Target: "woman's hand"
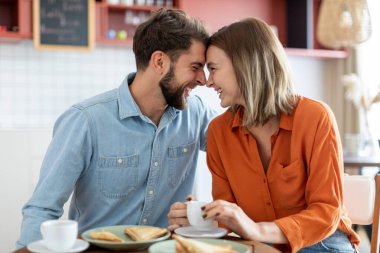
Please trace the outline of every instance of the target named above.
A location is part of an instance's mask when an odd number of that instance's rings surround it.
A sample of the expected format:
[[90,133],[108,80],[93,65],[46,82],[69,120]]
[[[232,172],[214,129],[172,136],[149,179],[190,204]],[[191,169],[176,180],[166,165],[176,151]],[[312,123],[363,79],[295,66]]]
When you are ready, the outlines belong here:
[[258,225],[252,220],[248,217],[240,207],[233,203],[228,202],[223,200],[217,200],[210,203],[201,208],[205,211],[204,219],[211,217],[215,217],[215,220],[224,225],[231,230],[245,239],[252,240],[255,238],[254,234],[257,233]]
[[248,216],[245,213],[241,208],[234,203],[232,203],[222,200],[217,200],[202,207],[202,209],[205,213],[203,217],[205,219],[211,217],[215,217],[215,220],[222,224],[243,238],[247,240],[254,240],[269,243],[288,243],[288,240],[280,229],[275,222],[259,222],[257,223]]

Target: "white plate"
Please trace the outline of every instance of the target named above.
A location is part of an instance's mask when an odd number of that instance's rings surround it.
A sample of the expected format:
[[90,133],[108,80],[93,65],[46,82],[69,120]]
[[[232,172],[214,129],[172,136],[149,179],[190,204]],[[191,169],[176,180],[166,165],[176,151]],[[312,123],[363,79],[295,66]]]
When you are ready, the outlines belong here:
[[[232,241],[225,240],[219,239],[195,239],[195,240],[214,245],[229,245],[233,248],[232,249],[239,253],[251,253],[251,247],[243,244]],[[156,243],[149,247],[149,252],[152,253],[174,253],[176,252],[175,247],[175,240],[167,240],[165,241]]]
[[200,227],[189,226],[185,227],[181,227],[174,230],[175,233],[181,235],[181,236],[199,238],[218,238],[222,237],[227,234],[227,230],[223,228],[215,227]]
[[[40,240],[35,242],[34,242],[27,245],[27,249],[32,252],[35,253],[60,253],[58,252],[53,252],[46,247],[44,242],[42,241],[44,240]],[[79,239],[77,239],[74,245],[71,249],[64,251],[66,253],[76,253],[81,252],[85,250],[89,247],[89,243],[83,240]]]

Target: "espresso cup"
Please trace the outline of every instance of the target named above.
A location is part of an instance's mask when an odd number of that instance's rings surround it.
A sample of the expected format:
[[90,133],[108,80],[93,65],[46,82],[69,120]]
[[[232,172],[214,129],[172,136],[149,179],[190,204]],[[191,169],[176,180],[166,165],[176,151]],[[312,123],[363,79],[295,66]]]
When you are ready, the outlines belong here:
[[78,232],[78,225],[77,221],[71,220],[49,220],[42,223],[40,227],[40,231],[45,245],[49,250],[57,252],[63,252],[73,247],[77,238]]
[[211,218],[203,219],[204,211],[201,210],[201,207],[207,204],[207,202],[197,201],[190,201],[186,203],[187,205],[187,215],[190,225],[194,226],[195,227],[208,227],[213,226],[213,224],[214,218]]

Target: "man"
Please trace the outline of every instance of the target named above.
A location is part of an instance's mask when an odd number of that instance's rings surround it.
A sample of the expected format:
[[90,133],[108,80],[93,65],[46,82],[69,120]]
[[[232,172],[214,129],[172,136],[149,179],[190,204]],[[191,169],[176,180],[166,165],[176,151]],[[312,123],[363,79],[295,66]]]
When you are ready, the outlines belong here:
[[44,221],[59,218],[63,213],[63,205],[73,192],[68,218],[78,220],[80,232],[96,227],[123,224],[136,224],[166,227],[169,207],[173,202],[182,201],[192,190],[199,149],[205,150],[207,125],[215,113],[206,107],[198,97],[190,97],[189,92],[198,85],[204,85],[205,79],[203,68],[205,61],[205,48],[208,38],[207,32],[199,22],[186,16],[183,12],[176,10],[159,10],[137,28],[134,40],[133,49],[136,59],[137,73],[129,75],[119,88],[97,96],[73,106],[60,117],[55,124],[53,137],[42,166],[40,179],[33,195],[23,209],[23,219],[18,247],[40,239],[39,225]]

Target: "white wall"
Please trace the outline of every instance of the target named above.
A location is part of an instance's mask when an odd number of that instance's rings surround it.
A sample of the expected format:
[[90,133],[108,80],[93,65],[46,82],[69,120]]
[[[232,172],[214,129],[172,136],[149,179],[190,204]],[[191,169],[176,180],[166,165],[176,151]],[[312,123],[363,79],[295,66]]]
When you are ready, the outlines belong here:
[[[358,60],[359,74],[364,86],[369,90],[369,94],[371,98],[380,92],[380,78],[378,68],[378,62],[380,54],[380,49],[379,45],[380,41],[380,1],[376,0],[367,0],[371,13],[371,17],[372,31],[371,36],[368,41],[361,44],[358,48]],[[380,103],[375,103],[369,111],[369,122],[371,131],[375,138],[380,139]]]
[[0,200],[2,201],[0,211],[0,233],[1,237],[0,252],[10,252],[14,250],[15,246],[15,242],[18,238],[22,215],[21,214],[21,209],[23,205],[31,195],[37,181],[42,160],[44,154],[50,141],[50,129],[30,129],[24,130],[8,129],[0,129],[0,136]]
[[[18,237],[21,220],[21,208],[31,195],[38,178],[40,165],[50,139],[52,126],[57,116],[74,103],[98,93],[118,86],[126,73],[134,70],[134,58],[130,49],[122,48],[98,48],[94,51],[89,53],[76,53],[56,51],[34,51],[31,41],[24,41],[20,43],[6,44],[0,41],[0,194],[0,198],[3,202],[0,211],[0,231],[1,237],[0,252],[11,252],[14,248],[14,244]],[[298,92],[312,98],[325,100],[328,85],[334,85],[325,81],[327,69],[326,61],[313,58],[291,57],[290,62],[293,68]],[[198,199],[211,200],[211,186],[210,177],[205,160],[205,153],[200,155],[196,186],[194,192]],[[221,112],[224,111],[219,105],[219,99],[213,90],[201,87],[193,92],[204,98],[206,102]]]
[[128,72],[135,71],[135,61],[131,48],[122,48],[102,47],[90,52],[38,51],[33,48],[32,41],[26,40],[18,43],[7,43],[0,41],[0,128],[50,128],[59,114],[71,105],[83,99],[112,88],[118,87]]

